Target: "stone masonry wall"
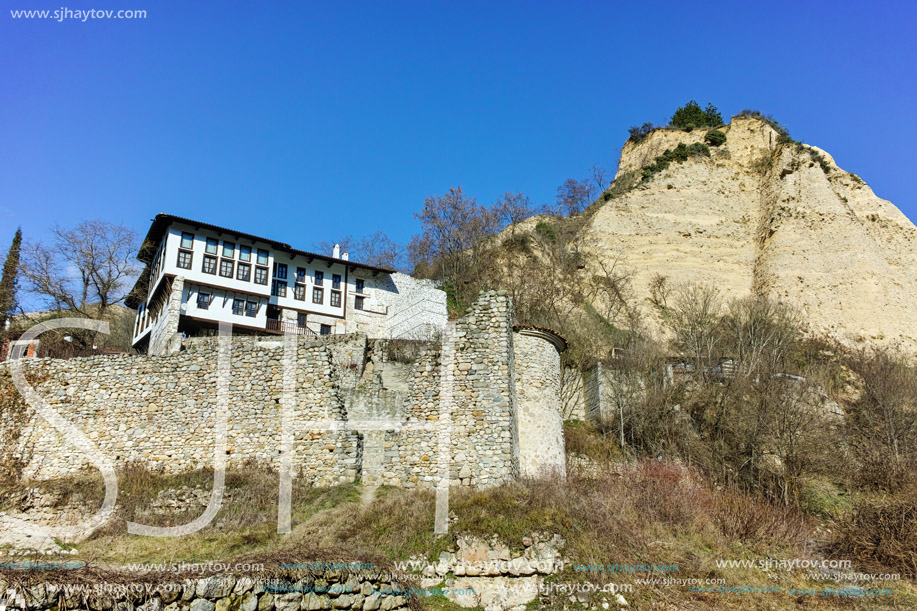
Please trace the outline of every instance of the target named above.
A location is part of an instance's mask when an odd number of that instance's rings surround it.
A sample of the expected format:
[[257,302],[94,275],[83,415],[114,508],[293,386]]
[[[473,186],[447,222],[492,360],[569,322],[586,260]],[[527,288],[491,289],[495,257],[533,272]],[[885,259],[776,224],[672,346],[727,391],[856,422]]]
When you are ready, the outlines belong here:
[[[115,355],[66,360],[36,359],[24,363],[27,378],[45,378],[35,388],[57,412],[85,432],[98,448],[118,464],[136,461],[152,468],[171,472],[213,466],[217,399],[217,354],[214,340],[195,344],[169,357]],[[300,341],[295,370],[297,392],[294,413],[294,468],[315,485],[328,485],[356,479],[358,439],[353,431],[325,431],[304,424],[308,421],[342,421],[346,419],[333,375],[330,352],[321,340]],[[280,458],[280,428],[284,347],[280,341],[239,341],[232,345],[228,399],[227,461],[230,466],[252,459],[278,466]],[[23,475],[44,478],[88,468],[89,462],[28,407],[25,424],[13,450],[27,464]]]
[[184,286],[184,278],[180,276],[173,279],[169,298],[164,306],[166,311],[162,313],[162,318],[156,322],[153,330],[150,335],[150,342],[149,354],[153,355],[168,354],[172,349],[178,329],[180,314],[181,298]]
[[559,400],[561,383],[560,376],[560,355],[556,346],[537,333],[523,329],[514,334],[513,341],[515,356],[515,383],[517,395],[518,427],[520,462],[520,475],[527,477],[537,477],[558,474],[563,477],[566,472],[566,464],[563,431],[563,416]]
[[[444,349],[436,342],[418,342],[409,362],[384,362],[385,343],[370,344],[363,334],[311,338],[298,336],[296,342],[293,464],[297,474],[317,486],[364,479],[367,484],[434,487],[439,479],[439,424],[443,386]],[[30,359],[22,364],[25,372],[49,405],[80,429],[116,464],[136,462],[158,470],[173,472],[212,466],[214,460],[217,395],[218,337],[185,339],[176,353],[160,356],[110,355],[68,360]],[[519,468],[511,302],[504,293],[484,293],[456,325],[450,340],[450,393],[453,398],[449,434],[451,485],[493,486],[515,478]],[[284,338],[233,337],[228,392],[227,465],[231,467],[251,459],[279,467],[280,459]],[[0,463],[10,458],[23,461],[25,477],[47,478],[92,468],[89,461],[29,407],[15,418],[0,413]]]
[[6,608],[12,611],[30,611],[68,609],[87,609],[93,611],[299,611],[330,609],[343,609],[369,611],[407,611],[410,597],[414,594],[409,587],[398,583],[391,572],[377,569],[350,570],[331,569],[301,576],[254,579],[247,576],[217,575],[201,578],[144,583],[106,584],[107,589],[87,587],[85,591],[75,588],[66,589],[55,584],[39,583],[30,587],[10,591],[0,578],[0,595],[4,595]]

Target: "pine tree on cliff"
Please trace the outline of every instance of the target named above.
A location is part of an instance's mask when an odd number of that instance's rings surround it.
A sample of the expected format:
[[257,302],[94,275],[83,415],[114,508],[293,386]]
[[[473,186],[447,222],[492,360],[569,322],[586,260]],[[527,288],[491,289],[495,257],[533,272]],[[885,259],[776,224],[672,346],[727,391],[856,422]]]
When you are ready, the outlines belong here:
[[18,287],[18,277],[20,254],[22,235],[21,228],[18,227],[3,266],[2,277],[0,277],[0,340],[5,339],[7,322],[14,312],[17,305],[16,295]]

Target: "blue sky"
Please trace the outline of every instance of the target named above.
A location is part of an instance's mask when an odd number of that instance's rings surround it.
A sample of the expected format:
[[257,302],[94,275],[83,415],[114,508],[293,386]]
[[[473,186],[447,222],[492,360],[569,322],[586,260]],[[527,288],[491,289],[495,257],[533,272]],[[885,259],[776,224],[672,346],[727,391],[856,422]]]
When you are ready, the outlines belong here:
[[[538,202],[552,201],[557,186],[568,177],[582,177],[596,162],[613,169],[630,125],[665,121],[675,108],[692,98],[716,104],[727,117],[746,107],[765,111],[787,125],[794,137],[826,149],[844,169],[857,173],[879,194],[917,220],[913,166],[917,135],[916,8],[906,3],[796,2],[741,3],[637,2],[187,2],[132,0],[51,3],[43,0],[6,0],[0,22],[0,248],[4,253],[14,228],[21,224],[28,239],[45,238],[52,224],[72,225],[87,217],[125,223],[144,233],[156,212],[169,212],[280,239],[304,248],[342,234],[365,235],[381,229],[403,243],[418,229],[413,216],[427,196],[458,185],[487,204],[507,190],[523,190]],[[147,9],[146,20],[14,20],[7,9]]]

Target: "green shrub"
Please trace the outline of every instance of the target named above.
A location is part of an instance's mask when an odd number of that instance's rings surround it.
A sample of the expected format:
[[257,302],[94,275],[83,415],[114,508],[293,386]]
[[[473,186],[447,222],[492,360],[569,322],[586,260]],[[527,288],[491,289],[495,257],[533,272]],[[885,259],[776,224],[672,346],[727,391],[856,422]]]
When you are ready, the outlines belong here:
[[638,143],[646,138],[656,127],[653,123],[648,122],[640,126],[634,126],[629,129],[629,140]]
[[725,143],[727,138],[725,133],[721,131],[717,130],[712,130],[706,134],[704,140],[711,146],[717,147]]
[[670,121],[670,126],[690,131],[695,128],[702,127],[716,127],[723,124],[722,118],[717,108],[708,102],[706,109],[702,109],[696,101],[692,100],[683,106],[677,109]]
[[549,241],[552,242],[556,241],[557,235],[554,227],[551,223],[544,221],[539,221],[535,227],[535,231],[540,235]]
[[702,143],[698,142],[699,143],[693,143],[688,149],[689,156],[703,156],[710,157],[710,150],[707,144]]
[[710,151],[708,146],[700,141],[689,146],[681,143],[674,149],[667,149],[662,155],[657,156],[654,163],[641,169],[641,184],[647,181],[653,176],[667,168],[673,162],[681,163],[685,161],[690,157],[703,156],[710,157]]

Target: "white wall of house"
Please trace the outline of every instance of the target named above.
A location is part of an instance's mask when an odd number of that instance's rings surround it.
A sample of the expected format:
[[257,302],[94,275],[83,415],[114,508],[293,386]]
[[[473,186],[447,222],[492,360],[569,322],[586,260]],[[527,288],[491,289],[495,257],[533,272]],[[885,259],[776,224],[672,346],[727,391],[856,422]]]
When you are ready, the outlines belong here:
[[[447,319],[445,294],[428,281],[417,280],[405,274],[390,274],[365,268],[343,259],[318,258],[273,247],[266,242],[174,221],[168,227],[151,265],[151,278],[148,295],[155,295],[167,276],[185,278],[180,307],[180,315],[216,323],[223,321],[264,330],[267,324],[268,305],[282,309],[280,320],[296,323],[298,313],[305,313],[307,327],[318,334],[326,324],[330,333],[365,332],[371,337],[427,337],[444,327]],[[135,341],[155,332],[156,325],[135,327]],[[250,302],[257,304],[256,316],[252,316]],[[205,308],[200,295],[209,295]],[[236,299],[243,302],[240,314]],[[144,304],[137,311],[142,316]]]

